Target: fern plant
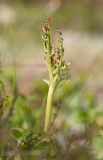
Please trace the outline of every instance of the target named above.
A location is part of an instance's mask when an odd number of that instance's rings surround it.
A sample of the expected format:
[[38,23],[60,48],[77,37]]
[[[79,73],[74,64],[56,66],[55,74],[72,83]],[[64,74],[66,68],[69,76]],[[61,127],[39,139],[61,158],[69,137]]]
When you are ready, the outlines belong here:
[[49,85],[49,89],[47,98],[46,111],[45,120],[44,131],[47,132],[49,128],[50,124],[51,115],[52,109],[52,100],[54,92],[57,87],[60,87],[69,82],[70,72],[70,63],[67,63],[67,65],[63,59],[64,52],[63,43],[62,32],[59,30],[56,31],[59,33],[58,45],[56,47],[51,43],[50,38],[50,17],[48,17],[48,19],[42,29],[43,33],[42,37],[44,49],[46,54],[46,58],[45,56],[47,66],[49,71],[49,80],[43,80]]

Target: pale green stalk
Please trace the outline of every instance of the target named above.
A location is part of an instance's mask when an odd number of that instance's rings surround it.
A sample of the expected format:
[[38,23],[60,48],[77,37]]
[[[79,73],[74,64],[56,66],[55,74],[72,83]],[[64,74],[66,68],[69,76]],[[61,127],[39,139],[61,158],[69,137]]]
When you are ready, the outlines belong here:
[[46,110],[45,121],[44,131],[47,132],[49,128],[50,121],[51,117],[52,106],[52,102],[54,90],[54,83],[51,83],[49,87],[48,95],[47,100]]
[[49,31],[48,29],[47,36],[47,64],[49,72],[50,79],[49,92],[48,90],[47,102],[46,109],[45,122],[44,131],[47,132],[49,128],[50,121],[51,117],[52,106],[52,102],[54,90],[55,85],[54,82],[53,74],[52,69],[51,62],[50,47],[50,42]]

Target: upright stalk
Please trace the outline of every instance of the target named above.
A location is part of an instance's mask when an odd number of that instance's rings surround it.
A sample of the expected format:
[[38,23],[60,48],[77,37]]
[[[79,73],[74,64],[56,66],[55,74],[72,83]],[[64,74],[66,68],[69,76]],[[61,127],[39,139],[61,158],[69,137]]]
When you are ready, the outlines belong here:
[[49,87],[48,95],[47,100],[46,110],[45,121],[44,131],[47,132],[49,128],[50,121],[51,117],[52,106],[52,102],[54,90],[54,84],[51,83]]
[[49,32],[50,28],[50,17],[48,17],[48,19],[42,29],[43,33],[42,37],[44,49],[46,54],[46,58],[45,56],[47,66],[49,71],[49,80],[44,80],[49,86],[49,88],[47,100],[46,110],[45,121],[44,132],[47,132],[50,126],[50,122],[52,109],[52,102],[54,90],[57,87],[63,86],[68,80],[68,78],[71,76],[67,73],[69,73],[69,64],[65,64],[65,62],[63,60],[64,51],[63,44],[62,34],[60,30],[58,30],[59,36],[58,42],[58,46],[56,48],[50,41],[50,36]]

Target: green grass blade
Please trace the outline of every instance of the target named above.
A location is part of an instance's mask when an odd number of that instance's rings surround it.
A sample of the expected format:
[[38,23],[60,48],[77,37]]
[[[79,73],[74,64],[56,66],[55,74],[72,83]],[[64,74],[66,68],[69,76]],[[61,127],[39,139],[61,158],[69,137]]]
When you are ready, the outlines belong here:
[[3,87],[5,87],[4,83],[0,80],[0,83],[2,87],[2,90],[5,94],[5,88]]
[[14,66],[14,77],[12,90],[9,97],[8,98],[3,110],[8,106],[6,105],[10,105],[13,93],[15,87],[16,79],[16,63]]

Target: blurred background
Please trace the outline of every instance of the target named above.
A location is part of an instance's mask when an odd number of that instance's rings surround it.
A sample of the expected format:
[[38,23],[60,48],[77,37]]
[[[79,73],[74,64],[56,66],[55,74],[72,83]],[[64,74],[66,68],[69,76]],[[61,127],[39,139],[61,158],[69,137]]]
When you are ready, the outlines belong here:
[[[0,0],[0,71],[1,69],[0,77],[4,82],[6,86],[6,90],[8,94],[10,93],[13,81],[14,70],[14,66],[13,62],[15,61],[17,70],[16,73],[17,75],[16,88],[19,94],[23,95],[18,98],[17,108],[15,107],[14,113],[12,119],[14,126],[23,127],[31,126],[35,123],[32,124],[32,119],[30,116],[31,109],[40,108],[43,100],[48,91],[48,87],[41,79],[48,77],[48,71],[45,62],[44,58],[45,54],[43,49],[41,37],[42,33],[41,29],[47,19],[49,15],[51,19],[51,41],[56,45],[58,36],[56,29],[60,29],[63,34],[65,54],[63,58],[71,63],[71,76],[69,85],[63,87],[57,90],[54,96],[53,105],[54,107],[53,112],[55,112],[57,104],[61,103],[61,108],[58,116],[55,122],[55,127],[60,129],[62,125],[62,131],[60,131],[59,136],[59,141],[64,142],[63,137],[68,135],[68,129],[73,131],[79,132],[84,131],[86,127],[89,128],[98,128],[97,136],[93,135],[92,137],[93,147],[96,151],[98,157],[103,159],[103,150],[102,152],[103,144],[103,1],[101,0]],[[28,115],[28,121],[27,118],[25,123],[22,115],[26,115],[24,114]],[[27,101],[24,106],[24,93],[27,97]],[[37,117],[39,111],[33,113],[33,117]],[[23,108],[23,114],[21,111]]]

